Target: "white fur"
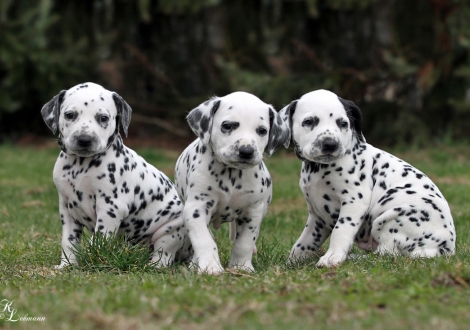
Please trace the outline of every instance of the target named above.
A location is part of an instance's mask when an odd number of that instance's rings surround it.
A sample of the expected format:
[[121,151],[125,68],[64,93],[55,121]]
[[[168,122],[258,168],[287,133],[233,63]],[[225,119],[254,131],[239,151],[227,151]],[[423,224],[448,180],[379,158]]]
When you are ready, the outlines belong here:
[[[445,198],[431,180],[421,172],[405,162],[386,152],[367,144],[360,130],[361,115],[359,110],[352,102],[340,99],[333,93],[323,90],[319,90],[306,94],[280,111],[282,117],[290,123],[297,156],[303,160],[300,182],[300,187],[307,202],[309,214],[305,229],[291,250],[290,260],[311,256],[331,234],[330,245],[325,255],[321,257],[317,265],[329,267],[338,265],[345,260],[354,242],[361,248],[382,254],[387,253],[409,255],[413,257],[432,257],[440,255],[452,255],[455,251],[455,230],[451,213]],[[335,149],[325,150],[325,139],[335,142]],[[308,118],[315,118],[316,125],[308,125]]]
[[[229,267],[238,268],[253,271],[252,256],[262,221],[267,212],[272,197],[272,187],[270,174],[262,161],[264,151],[267,147],[269,155],[282,144],[288,143],[288,128],[272,107],[253,95],[241,92],[236,92],[220,98],[214,98],[202,104],[188,115],[188,121],[192,129],[199,137],[180,156],[176,165],[175,182],[184,206],[183,216],[194,251],[193,263],[202,272],[217,274],[223,272],[218,253],[218,249],[209,228],[211,222],[216,229],[223,222],[233,222],[231,228],[234,241]],[[241,149],[248,147],[254,151],[249,160],[241,156]],[[223,129],[226,123],[234,123],[237,128],[229,131]],[[262,129],[265,134],[258,134]]]
[[[87,83],[78,85],[60,93],[44,106],[41,112],[46,123],[55,134],[57,128],[60,134],[59,143],[62,149],[54,168],[53,177],[59,196],[59,210],[62,223],[62,253],[61,262],[57,269],[77,262],[71,245],[80,242],[83,226],[94,233],[100,232],[106,235],[123,235],[135,242],[145,242],[153,245],[155,251],[152,260],[163,266],[170,264],[176,257],[183,259],[189,257],[190,251],[189,242],[182,217],[182,205],[174,186],[165,175],[123,144],[117,125],[122,124],[125,132],[130,121],[131,109],[119,95],[93,83]],[[103,116],[107,118],[103,123]]]

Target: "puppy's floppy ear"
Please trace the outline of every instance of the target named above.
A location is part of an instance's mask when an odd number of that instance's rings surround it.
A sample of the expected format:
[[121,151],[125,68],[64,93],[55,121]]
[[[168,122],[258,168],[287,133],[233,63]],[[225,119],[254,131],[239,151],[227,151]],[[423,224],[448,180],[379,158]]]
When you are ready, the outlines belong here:
[[208,145],[210,140],[210,136],[212,129],[213,118],[220,106],[221,100],[217,97],[215,97],[201,104],[190,112],[186,118],[189,125],[194,133],[202,140],[204,145]]
[[59,121],[60,109],[62,103],[66,92],[66,90],[62,90],[60,93],[55,96],[48,102],[42,107],[41,112],[42,117],[46,124],[53,133],[54,135],[57,131]]
[[285,149],[289,146],[290,140],[290,130],[287,124],[282,118],[274,109],[270,107],[269,110],[269,114],[270,126],[268,142],[267,147],[267,153],[270,157],[280,146],[284,145]]
[[123,129],[125,135],[127,138],[128,132],[128,128],[130,124],[132,111],[131,107],[127,104],[122,97],[117,94],[118,93],[113,92],[112,95],[114,101],[116,106],[119,120],[118,121],[118,126],[120,121],[120,123]]
[[289,104],[282,109],[280,110],[279,114],[288,127],[288,128],[290,132],[290,136],[292,136],[292,126],[293,124],[292,119],[293,115],[295,112],[298,100],[294,100]]
[[362,132],[362,114],[359,108],[351,101],[343,99],[339,97],[338,98],[341,103],[342,103],[343,107],[344,107],[349,119],[353,130],[356,136],[361,142],[365,142],[365,139]]

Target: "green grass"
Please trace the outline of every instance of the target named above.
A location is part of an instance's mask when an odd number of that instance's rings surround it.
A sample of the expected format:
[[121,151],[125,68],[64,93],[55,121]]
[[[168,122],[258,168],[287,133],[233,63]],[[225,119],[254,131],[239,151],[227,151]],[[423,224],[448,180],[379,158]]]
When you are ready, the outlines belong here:
[[[337,269],[316,269],[314,260],[293,266],[286,266],[288,252],[305,225],[307,210],[298,186],[300,163],[291,153],[281,151],[266,161],[274,180],[274,199],[269,212],[263,223],[254,264],[257,274],[229,271],[220,276],[198,275],[184,264],[162,269],[152,269],[143,265],[138,257],[128,256],[129,263],[137,263],[136,267],[97,267],[93,255],[79,267],[73,267],[57,271],[52,266],[59,263],[61,226],[58,214],[57,193],[52,181],[52,169],[58,152],[56,148],[39,150],[0,145],[0,299],[13,300],[12,307],[17,309],[15,316],[46,317],[44,322],[8,322],[0,319],[0,328],[17,329],[280,329],[464,329],[470,322],[470,154],[468,146],[441,146],[424,150],[402,151],[398,155],[425,172],[435,181],[451,205],[457,232],[457,253],[454,257],[415,261],[405,257],[382,257],[363,253],[355,248],[353,253],[362,254],[362,258],[349,260]],[[172,177],[178,152],[138,150],[147,160]],[[230,247],[227,225],[215,233],[224,265],[228,263]],[[120,249],[110,249],[119,255]]]

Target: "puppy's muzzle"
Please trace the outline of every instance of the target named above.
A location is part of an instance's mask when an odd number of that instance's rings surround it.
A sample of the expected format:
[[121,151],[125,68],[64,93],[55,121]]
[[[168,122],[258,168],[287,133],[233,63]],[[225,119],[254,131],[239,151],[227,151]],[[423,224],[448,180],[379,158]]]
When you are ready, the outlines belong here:
[[81,134],[76,138],[76,142],[79,147],[83,148],[87,148],[91,146],[93,142],[93,137],[89,135],[84,134]]
[[339,144],[335,139],[328,137],[324,139],[323,139],[321,143],[321,150],[323,154],[331,154],[338,150],[339,146]]
[[87,156],[96,152],[99,145],[99,138],[96,134],[92,133],[93,134],[88,134],[83,132],[79,133],[78,132],[70,137],[70,142],[67,146],[67,148],[74,152],[78,155]]
[[250,160],[254,155],[254,151],[255,151],[253,147],[249,145],[244,145],[240,147],[238,151],[239,151],[239,158],[245,160]]

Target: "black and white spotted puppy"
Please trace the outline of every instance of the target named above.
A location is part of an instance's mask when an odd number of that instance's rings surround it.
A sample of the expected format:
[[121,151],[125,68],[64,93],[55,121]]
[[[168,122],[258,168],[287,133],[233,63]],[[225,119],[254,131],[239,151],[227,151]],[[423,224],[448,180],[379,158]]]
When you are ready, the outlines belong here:
[[454,254],[456,235],[449,206],[445,199],[435,184],[425,175],[414,167],[386,152],[366,143],[361,130],[362,115],[359,109],[353,102],[341,99],[333,93],[323,90],[318,90],[304,95],[281,110],[280,114],[290,127],[296,154],[303,162],[301,171],[300,186],[308,205],[309,216],[305,229],[291,250],[290,260],[306,257],[313,254],[331,234],[330,245],[325,255],[318,261],[317,265],[329,267],[338,265],[345,260],[354,242],[361,248],[383,254],[400,254],[412,257],[431,257]]
[[76,263],[76,258],[71,249],[71,244],[80,241],[83,227],[95,233],[124,235],[133,242],[142,242],[152,244],[154,249],[153,261],[159,261],[161,265],[167,265],[173,261],[175,257],[187,257],[189,241],[182,217],[182,205],[175,187],[165,175],[124,145],[119,132],[119,122],[126,136],[131,117],[131,108],[119,95],[93,83],[84,83],[62,91],[42,107],[41,113],[47,125],[54,134],[59,131],[59,143],[61,150],[53,171],[53,177],[59,196],[59,210],[62,223],[62,255],[59,269],[70,263]]
[[235,236],[229,267],[254,271],[252,264],[252,256],[259,233],[261,223],[267,212],[272,196],[272,179],[263,161],[263,151],[270,155],[280,146],[289,144],[289,129],[275,110],[255,96],[244,92],[236,92],[223,97],[214,97],[191,111],[187,117],[188,124],[199,138],[186,148],[178,160],[176,166],[175,182],[184,206],[183,216],[194,251],[193,263],[201,273],[218,274],[223,271],[219,258],[217,246],[209,228],[210,223],[217,229],[224,222],[234,222],[236,226],[231,226],[231,234]]

